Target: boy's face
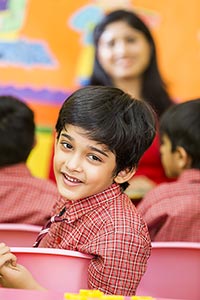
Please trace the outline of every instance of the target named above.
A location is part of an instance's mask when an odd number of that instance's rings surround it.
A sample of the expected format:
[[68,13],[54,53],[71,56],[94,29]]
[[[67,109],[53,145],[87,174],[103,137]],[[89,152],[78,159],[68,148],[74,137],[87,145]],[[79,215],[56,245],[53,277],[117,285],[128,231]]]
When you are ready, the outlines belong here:
[[171,142],[167,135],[163,135],[162,138],[162,142],[160,146],[161,159],[163,167],[164,167],[165,173],[169,178],[175,178],[179,176],[181,171],[180,164],[180,157],[178,151],[176,151],[172,152],[172,147]]
[[59,139],[55,141],[54,170],[59,193],[65,198],[72,201],[87,197],[98,193],[104,190],[112,184],[114,176],[113,175],[116,165],[116,160],[115,156],[106,146],[89,139],[82,128],[71,125],[67,125],[61,132]]

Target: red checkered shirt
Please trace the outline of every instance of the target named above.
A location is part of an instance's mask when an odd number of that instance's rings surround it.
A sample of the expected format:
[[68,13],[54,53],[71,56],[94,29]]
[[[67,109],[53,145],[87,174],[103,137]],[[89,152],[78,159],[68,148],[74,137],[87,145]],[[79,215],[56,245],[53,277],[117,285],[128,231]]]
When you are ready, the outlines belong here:
[[152,241],[179,241],[200,242],[200,170],[191,169],[184,171],[176,182],[170,183],[162,184],[150,191],[138,205],[137,208],[139,212],[147,223]]
[[25,164],[16,164],[16,165],[0,168],[0,223],[22,223],[38,225],[43,225],[49,218],[54,205],[58,198],[58,193],[56,185],[52,182],[48,180],[40,179],[32,176],[29,170]]
[[114,184],[106,190],[100,193],[90,197],[72,202],[61,199],[53,213],[58,214],[65,205],[66,211],[62,217],[65,221],[52,224],[48,233],[41,241],[40,247],[47,247],[74,250],[95,256],[91,261],[88,271],[88,288],[93,289],[98,289],[107,294],[134,295],[141,278],[146,269],[147,261],[150,254],[151,246],[148,230],[146,225],[140,216],[137,212],[135,207],[127,196],[121,190],[119,185]]

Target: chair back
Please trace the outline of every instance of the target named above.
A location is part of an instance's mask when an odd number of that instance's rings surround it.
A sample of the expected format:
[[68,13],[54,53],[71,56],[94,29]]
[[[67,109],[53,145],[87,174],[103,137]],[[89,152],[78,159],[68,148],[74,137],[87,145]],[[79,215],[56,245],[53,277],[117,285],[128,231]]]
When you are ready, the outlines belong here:
[[12,223],[0,223],[0,242],[4,242],[7,245],[11,247],[11,246],[20,247],[31,247],[35,241],[41,229],[41,226],[27,224],[23,224],[17,223],[18,224]]
[[149,295],[153,297],[182,299],[199,300],[200,298],[200,243],[184,242],[152,242],[152,252],[148,262],[147,269],[137,289],[136,295]]
[[17,262],[23,265],[30,270],[35,279],[44,287],[51,290],[74,293],[78,293],[80,289],[88,289],[88,267],[91,260],[92,256],[81,253],[77,251],[73,251],[60,249],[48,248],[36,248],[12,247],[10,251],[17,256]]

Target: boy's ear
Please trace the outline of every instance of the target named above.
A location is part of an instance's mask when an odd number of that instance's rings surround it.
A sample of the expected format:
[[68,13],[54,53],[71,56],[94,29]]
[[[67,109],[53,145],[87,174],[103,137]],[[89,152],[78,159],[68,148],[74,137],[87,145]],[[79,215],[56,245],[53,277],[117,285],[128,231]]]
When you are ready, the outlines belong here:
[[125,169],[119,172],[115,178],[114,179],[115,182],[119,184],[121,184],[125,182],[128,182],[131,177],[132,179],[132,177],[135,173],[136,172],[136,168],[132,168],[131,170],[127,168],[128,169]]
[[187,169],[191,167],[191,162],[192,164],[191,158],[187,152],[183,147],[179,146],[176,148],[176,152],[178,156],[178,162],[177,162],[180,169]]

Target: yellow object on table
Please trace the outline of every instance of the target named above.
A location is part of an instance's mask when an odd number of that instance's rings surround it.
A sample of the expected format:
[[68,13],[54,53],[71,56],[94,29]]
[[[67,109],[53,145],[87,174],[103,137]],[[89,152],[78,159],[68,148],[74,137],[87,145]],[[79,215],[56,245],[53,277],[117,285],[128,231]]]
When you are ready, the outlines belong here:
[[[64,299],[69,300],[92,300],[96,299],[105,300],[124,300],[125,298],[124,296],[120,295],[106,295],[102,292],[98,290],[87,290],[83,289],[79,291],[79,294],[71,293],[65,293],[64,295]],[[132,296],[131,295],[130,300],[152,300],[155,298],[148,296]]]

